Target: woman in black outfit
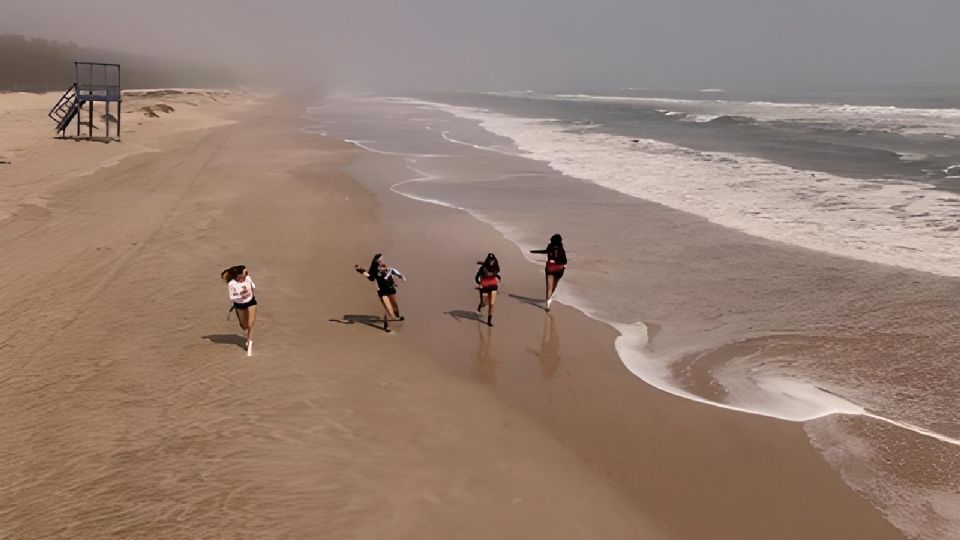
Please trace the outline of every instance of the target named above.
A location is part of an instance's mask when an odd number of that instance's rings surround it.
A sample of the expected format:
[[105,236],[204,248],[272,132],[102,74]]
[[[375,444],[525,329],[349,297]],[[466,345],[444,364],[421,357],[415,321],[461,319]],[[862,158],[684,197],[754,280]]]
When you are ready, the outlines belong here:
[[483,262],[478,263],[480,266],[475,276],[475,282],[477,283],[480,293],[480,302],[477,308],[477,312],[480,313],[484,305],[488,305],[487,322],[488,326],[492,326],[492,316],[500,279],[500,267],[496,257],[493,253],[489,253]]
[[358,265],[355,265],[355,270],[371,281],[376,281],[378,288],[378,295],[385,309],[385,314],[383,324],[383,328],[385,331],[389,330],[388,324],[388,320],[391,315],[395,317],[399,322],[405,319],[400,315],[399,308],[396,298],[397,291],[394,276],[398,277],[405,282],[405,277],[397,269],[387,266],[382,260],[382,254],[376,254],[373,258],[368,269],[366,271]]
[[550,311],[550,306],[557,286],[564,273],[567,262],[567,259],[560,234],[555,234],[550,238],[550,242],[546,249],[542,250],[531,250],[531,253],[543,254],[547,254],[547,261],[545,267],[545,285],[546,289],[545,300],[545,307],[546,311]]

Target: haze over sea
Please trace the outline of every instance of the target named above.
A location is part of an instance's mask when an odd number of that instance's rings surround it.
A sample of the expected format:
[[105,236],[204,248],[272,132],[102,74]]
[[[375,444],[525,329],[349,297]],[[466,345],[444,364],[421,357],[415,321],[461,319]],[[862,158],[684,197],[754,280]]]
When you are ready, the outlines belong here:
[[559,298],[618,328],[620,357],[636,376],[663,390],[703,402],[807,424],[809,436],[844,477],[908,533],[947,538],[958,532],[960,423],[954,409],[960,395],[955,329],[960,321],[952,301],[960,290],[960,98],[948,88],[822,91],[774,95],[736,93],[718,89],[684,92],[634,88],[611,91],[545,91],[431,93],[402,96],[340,95],[310,109],[318,131],[397,158],[398,179],[393,191],[418,199],[460,208],[491,224],[522,249],[542,248],[551,233],[562,232],[572,261]]

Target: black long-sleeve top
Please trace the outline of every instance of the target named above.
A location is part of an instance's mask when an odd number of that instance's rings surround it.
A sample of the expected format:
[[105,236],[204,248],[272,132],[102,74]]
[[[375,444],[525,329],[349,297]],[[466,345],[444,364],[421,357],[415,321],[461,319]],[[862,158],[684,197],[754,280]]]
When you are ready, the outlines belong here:
[[531,253],[542,254],[546,254],[548,260],[560,264],[567,264],[567,259],[564,248],[562,244],[549,244],[546,249],[540,250],[531,250]]
[[500,275],[498,270],[496,271],[490,268],[485,265],[480,265],[477,272],[475,276],[475,282],[479,284],[481,280],[481,278],[485,277],[494,276],[499,279],[502,279]]
[[405,278],[399,271],[392,267],[388,267],[387,271],[382,274],[377,270],[374,274],[366,273],[365,274],[368,280],[372,281],[376,281],[379,290],[388,290],[396,287],[396,283],[392,276],[396,276],[405,280]]

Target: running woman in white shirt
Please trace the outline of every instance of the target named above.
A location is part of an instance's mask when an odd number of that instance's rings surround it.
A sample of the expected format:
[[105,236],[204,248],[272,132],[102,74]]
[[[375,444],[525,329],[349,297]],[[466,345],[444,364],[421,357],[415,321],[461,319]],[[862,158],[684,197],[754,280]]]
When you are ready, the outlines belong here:
[[245,343],[244,348],[249,351],[252,343],[253,332],[256,315],[257,302],[255,296],[255,285],[245,266],[239,265],[224,270],[221,275],[228,287],[228,295],[233,304],[241,329],[245,331]]

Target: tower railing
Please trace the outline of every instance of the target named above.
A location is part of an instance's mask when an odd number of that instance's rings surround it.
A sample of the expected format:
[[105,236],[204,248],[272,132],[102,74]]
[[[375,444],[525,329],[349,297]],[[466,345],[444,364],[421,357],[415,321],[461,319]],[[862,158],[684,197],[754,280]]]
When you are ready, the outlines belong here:
[[[47,115],[56,122],[56,132],[65,137],[67,127],[76,118],[77,138],[81,137],[82,112],[85,107],[88,113],[88,119],[86,123],[88,127],[88,140],[93,138],[95,102],[104,102],[106,111],[103,117],[106,128],[106,138],[110,139],[110,126],[113,122],[116,127],[116,137],[119,141],[122,104],[122,92],[120,82],[120,66],[116,64],[85,62],[75,62],[75,79],[73,85],[67,90]],[[111,116],[111,103],[117,103],[117,117]]]

